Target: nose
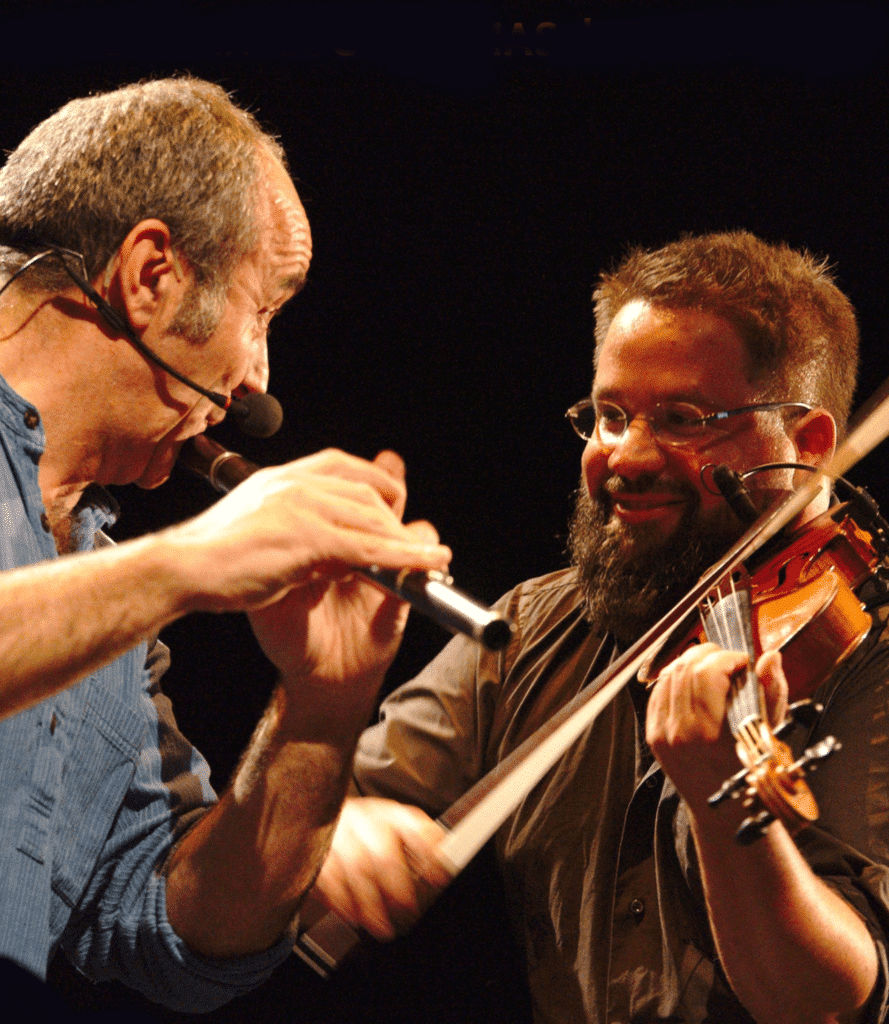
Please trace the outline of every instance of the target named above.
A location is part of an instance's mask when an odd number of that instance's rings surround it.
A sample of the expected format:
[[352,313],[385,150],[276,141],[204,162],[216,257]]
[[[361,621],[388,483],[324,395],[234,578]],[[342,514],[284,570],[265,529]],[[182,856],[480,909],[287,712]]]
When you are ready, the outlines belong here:
[[623,435],[608,455],[608,466],[613,474],[629,479],[633,479],[645,474],[657,473],[665,466],[664,453],[648,420],[636,416],[628,425]]
[[254,347],[252,359],[239,390],[265,393],[268,387],[269,377],[269,367],[267,339],[264,333]]

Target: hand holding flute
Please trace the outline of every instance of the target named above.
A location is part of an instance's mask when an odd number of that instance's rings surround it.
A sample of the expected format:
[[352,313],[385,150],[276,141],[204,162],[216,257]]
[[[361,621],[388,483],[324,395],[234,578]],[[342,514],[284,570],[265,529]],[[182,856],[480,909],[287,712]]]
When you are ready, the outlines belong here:
[[[383,589],[399,597],[452,632],[461,632],[492,650],[498,650],[508,644],[513,627],[503,615],[483,605],[456,588],[451,577],[441,570],[410,567],[397,570],[376,563],[357,570],[359,574]],[[260,468],[203,435],[193,439],[182,451],[180,462],[206,479],[218,491],[226,493]],[[384,453],[381,458],[390,457],[393,453]]]
[[415,568],[445,571],[451,554],[428,522],[401,523],[406,498],[403,464],[394,453],[384,452],[372,462],[330,449],[282,465],[242,474],[242,483],[195,518],[168,531],[190,576],[207,579],[208,600],[197,606],[203,610],[246,611],[256,638],[286,685],[291,681],[304,694],[317,694],[318,707],[335,715],[340,698],[344,705],[351,699],[369,710],[382,678],[397,650],[409,610],[403,604],[358,578],[354,565],[376,565],[395,572]]

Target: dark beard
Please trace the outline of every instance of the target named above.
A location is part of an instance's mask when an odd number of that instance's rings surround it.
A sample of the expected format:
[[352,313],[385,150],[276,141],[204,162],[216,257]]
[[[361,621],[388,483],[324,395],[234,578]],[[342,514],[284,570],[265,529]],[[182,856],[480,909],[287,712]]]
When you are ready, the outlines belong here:
[[594,503],[581,481],[569,530],[568,547],[584,597],[589,620],[598,628],[610,630],[623,646],[628,646],[669,611],[691,588],[706,570],[722,556],[744,531],[726,505],[723,514],[702,518],[698,494],[691,488],[676,483],[674,488],[686,501],[683,515],[676,529],[665,539],[646,524],[632,526],[618,520],[610,512],[611,502],[607,494],[600,495]]

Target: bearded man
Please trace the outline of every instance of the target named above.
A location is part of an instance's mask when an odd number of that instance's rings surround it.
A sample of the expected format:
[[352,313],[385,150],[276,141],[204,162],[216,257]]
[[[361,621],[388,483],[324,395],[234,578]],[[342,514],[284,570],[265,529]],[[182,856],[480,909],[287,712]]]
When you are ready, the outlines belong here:
[[[576,695],[665,612],[744,530],[711,479],[714,464],[740,472],[775,463],[813,466],[832,452],[849,413],[858,355],[854,312],[822,264],[805,254],[739,232],[685,239],[654,252],[633,251],[595,292],[597,339],[593,392],[568,413],[586,443],[580,492],[570,534],[573,567],[519,585],[500,604],[517,625],[512,644],[499,655],[477,650],[456,638],[423,673],[384,701],[379,722],[364,733],[354,767],[355,796],[347,802],[317,889],[340,916],[381,938],[390,937],[423,902],[423,886],[441,882],[434,852],[442,834],[433,820]],[[889,738],[885,726],[887,649],[875,627],[861,649],[814,694],[825,710],[800,747],[832,733],[844,746],[811,777],[821,819],[793,836],[777,821],[748,847],[734,837],[747,812],[738,800],[710,808],[707,798],[741,767],[726,722],[730,679],[748,657],[704,643],[679,656],[650,690],[633,680],[520,804],[493,838],[510,908],[524,946],[536,1022],[882,1021],[887,1009]],[[772,651],[755,665],[773,715],[780,718],[787,691],[780,656]],[[804,471],[778,468],[751,477],[753,503],[763,506]],[[823,488],[799,522],[823,513],[831,498]]]

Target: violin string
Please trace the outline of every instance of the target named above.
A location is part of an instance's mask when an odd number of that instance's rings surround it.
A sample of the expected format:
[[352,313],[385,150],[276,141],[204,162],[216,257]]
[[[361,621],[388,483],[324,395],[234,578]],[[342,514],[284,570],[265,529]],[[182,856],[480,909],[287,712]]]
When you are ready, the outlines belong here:
[[[722,593],[720,586],[716,588],[716,599],[709,595],[705,599],[707,613],[704,617],[705,632],[708,639],[716,643],[725,650],[731,647],[727,620],[724,607],[725,598]],[[733,735],[737,735],[739,723],[743,722],[745,716],[738,711],[736,690],[735,697],[729,704],[728,712],[730,729]]]
[[[745,687],[746,694],[749,702],[748,713],[756,723],[758,741],[757,746],[762,752],[763,757],[771,756],[774,749],[774,738],[768,726],[764,695],[764,691],[755,674],[755,666],[756,654],[753,640],[752,604],[748,606],[749,626],[745,631],[746,642],[749,664],[746,674],[748,683]],[[749,600],[749,591],[745,591],[747,595]]]
[[714,609],[718,616],[716,620],[717,626],[717,636],[721,647],[726,648],[730,645],[730,637],[727,619],[725,613],[725,596],[720,592],[718,601]]
[[[734,576],[729,576],[729,593],[718,587],[713,597],[709,595],[704,599],[705,613],[704,620],[706,637],[724,649],[744,649],[752,660],[753,655],[748,618],[744,613],[747,590],[741,593],[736,586]],[[759,686],[745,673],[745,682],[739,685],[733,683],[733,695],[729,703],[729,724],[732,732],[739,744],[746,749],[751,763],[758,763],[770,753],[771,745],[763,734],[761,705],[759,699]]]
[[712,597],[708,595],[705,599],[707,614],[704,618],[705,632],[708,638],[717,642],[721,642],[721,637],[719,623],[716,618],[716,605]]
[[[729,576],[730,595],[719,592],[719,602],[707,601],[716,641],[725,649],[744,649],[752,657],[748,621],[742,605],[743,599],[735,585],[734,576]],[[734,686],[734,694],[729,705],[729,723],[732,731],[739,743],[746,747],[754,760],[759,760],[769,745],[765,744],[758,727],[761,716],[758,698],[758,687],[751,686],[750,676],[746,676],[743,684]]]
[[[735,617],[735,623],[737,631],[736,640],[736,647],[741,648],[741,644],[750,657],[750,646],[744,625],[740,598],[735,583],[734,574],[730,574],[729,579],[731,593],[732,607]],[[754,708],[751,700],[750,685],[745,684],[739,688],[739,703],[742,707],[744,718],[749,719],[754,713]]]

